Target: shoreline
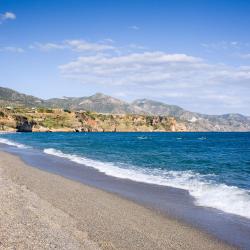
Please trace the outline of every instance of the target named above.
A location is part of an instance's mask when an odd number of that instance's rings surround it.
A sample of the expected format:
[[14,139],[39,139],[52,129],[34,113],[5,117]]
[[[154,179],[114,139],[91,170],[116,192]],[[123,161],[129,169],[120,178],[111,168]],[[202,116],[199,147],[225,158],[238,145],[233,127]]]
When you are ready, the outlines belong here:
[[[0,151],[0,160],[1,177],[6,179],[18,187],[34,194],[41,200],[47,203],[56,210],[55,214],[62,212],[74,221],[71,233],[67,233],[68,237],[72,237],[72,241],[80,244],[74,235],[73,231],[80,231],[82,235],[87,235],[82,242],[91,249],[91,247],[100,247],[103,249],[170,249],[232,249],[230,246],[201,231],[186,224],[163,215],[133,202],[111,193],[70,180],[60,176],[37,169],[24,163],[19,157]],[[61,228],[59,223],[59,228],[65,230],[65,225]],[[53,212],[47,211],[49,215]],[[29,216],[30,210],[26,215]]]

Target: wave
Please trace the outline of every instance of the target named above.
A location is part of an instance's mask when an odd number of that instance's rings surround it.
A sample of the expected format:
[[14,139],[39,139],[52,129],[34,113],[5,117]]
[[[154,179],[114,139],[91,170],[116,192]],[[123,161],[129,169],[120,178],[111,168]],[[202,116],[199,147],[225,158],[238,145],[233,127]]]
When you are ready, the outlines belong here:
[[44,153],[68,159],[68,160],[94,168],[101,172],[114,177],[152,184],[167,186],[187,190],[195,199],[195,205],[215,208],[224,212],[250,218],[250,191],[233,186],[229,186],[225,184],[219,184],[213,181],[207,180],[208,175],[203,175],[190,171],[170,171],[159,169],[148,170],[133,166],[129,166],[125,168],[110,162],[103,162],[72,154],[66,154],[59,150],[48,148],[44,149]]
[[149,138],[146,136],[140,136],[136,138],[140,140],[145,140]]
[[16,147],[21,148],[29,148],[29,147],[23,144],[22,144],[15,142],[12,141],[4,138],[0,138],[0,143],[5,144]]
[[208,138],[204,137],[199,137],[198,140],[206,140]]

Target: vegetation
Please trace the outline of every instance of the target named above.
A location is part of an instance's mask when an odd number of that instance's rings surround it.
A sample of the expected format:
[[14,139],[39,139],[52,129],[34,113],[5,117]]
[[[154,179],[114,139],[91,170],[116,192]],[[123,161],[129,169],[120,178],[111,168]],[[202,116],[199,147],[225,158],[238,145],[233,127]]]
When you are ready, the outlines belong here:
[[0,111],[0,130],[12,130],[18,127],[21,132],[22,130],[22,124],[25,130],[40,131],[60,131],[97,132],[101,132],[106,131],[110,132],[119,131],[184,131],[186,127],[181,124],[177,124],[174,118],[154,116],[132,115],[109,115],[96,113],[88,111],[75,112],[59,109],[35,108],[22,108],[19,107],[11,109],[3,108]]

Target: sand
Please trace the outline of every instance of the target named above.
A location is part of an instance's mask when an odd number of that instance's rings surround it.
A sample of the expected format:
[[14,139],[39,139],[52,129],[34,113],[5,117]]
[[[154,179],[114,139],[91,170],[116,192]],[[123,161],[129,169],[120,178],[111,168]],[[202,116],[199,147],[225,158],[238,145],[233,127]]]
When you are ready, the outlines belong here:
[[219,241],[205,233],[186,224],[167,217],[159,213],[113,194],[66,179],[60,176],[45,172],[27,165],[16,156],[0,151],[0,249],[141,249],[200,249],[231,249],[233,248]]

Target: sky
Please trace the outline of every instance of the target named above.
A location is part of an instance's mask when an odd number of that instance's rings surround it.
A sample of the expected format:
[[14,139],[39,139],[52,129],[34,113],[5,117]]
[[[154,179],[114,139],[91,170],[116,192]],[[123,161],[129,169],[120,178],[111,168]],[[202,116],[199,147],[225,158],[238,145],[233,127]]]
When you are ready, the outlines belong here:
[[244,0],[108,0],[0,0],[0,86],[12,88],[18,91],[46,99],[54,97],[73,96],[88,96],[99,92],[116,97],[129,102],[138,99],[146,98],[180,106],[188,110],[208,114],[241,113],[250,116],[250,1]]

